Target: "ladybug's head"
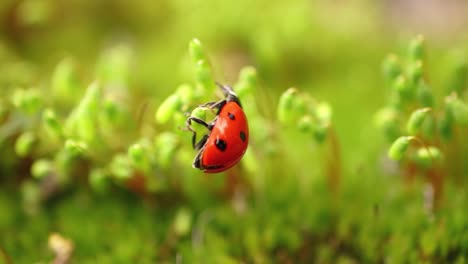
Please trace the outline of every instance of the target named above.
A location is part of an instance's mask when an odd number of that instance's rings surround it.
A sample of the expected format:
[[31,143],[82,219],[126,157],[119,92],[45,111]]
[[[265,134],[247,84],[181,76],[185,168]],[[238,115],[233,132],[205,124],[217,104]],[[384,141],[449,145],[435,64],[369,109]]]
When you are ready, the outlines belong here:
[[225,85],[219,84],[221,83],[216,82],[217,85],[222,91],[225,96],[227,102],[236,102],[239,106],[243,107],[242,106],[239,99],[236,94],[231,87]]

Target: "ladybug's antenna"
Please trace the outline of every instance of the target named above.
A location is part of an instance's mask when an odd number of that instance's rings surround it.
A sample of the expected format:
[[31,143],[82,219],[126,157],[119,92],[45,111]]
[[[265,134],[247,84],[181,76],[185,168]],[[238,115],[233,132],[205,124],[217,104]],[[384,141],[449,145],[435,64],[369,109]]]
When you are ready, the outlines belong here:
[[216,82],[216,84],[223,92],[225,96],[227,101],[233,101],[241,105],[236,93],[233,90],[230,86],[220,84],[219,82]]
[[216,82],[216,84],[223,92],[226,97],[230,96],[229,95],[237,97],[237,95],[233,90],[232,88],[226,85],[223,85],[218,82]]

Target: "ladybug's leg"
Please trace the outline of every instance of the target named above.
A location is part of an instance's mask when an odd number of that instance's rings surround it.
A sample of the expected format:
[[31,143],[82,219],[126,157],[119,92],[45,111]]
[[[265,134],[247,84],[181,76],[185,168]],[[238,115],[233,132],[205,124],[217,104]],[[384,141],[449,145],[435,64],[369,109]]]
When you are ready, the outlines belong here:
[[225,99],[223,100],[222,100],[215,102],[209,102],[201,105],[198,107],[207,107],[213,110],[213,109],[217,109],[218,110],[222,108],[227,102]]
[[200,151],[195,158],[192,165],[194,167],[192,168],[200,169],[204,169],[202,168],[201,159],[201,154],[202,152]]
[[219,114],[220,111],[223,106],[227,103],[226,99],[221,100],[216,102],[209,102],[201,105],[198,107],[207,107],[214,112],[213,110],[217,110],[215,114]]
[[227,102],[226,100],[221,100],[217,102],[213,102],[215,103],[209,106],[212,109],[219,109],[223,107]]
[[199,118],[195,117],[189,117],[186,122],[187,129],[193,132],[192,141],[192,145],[195,150],[198,150],[202,148],[206,142],[208,138],[208,137],[206,134],[197,144],[196,139],[196,132],[191,126],[191,122],[193,121],[206,127],[210,132],[213,127],[213,125],[207,123],[203,120]]
[[204,135],[202,139],[197,143],[196,142],[196,133],[194,132],[192,139],[192,145],[194,149],[198,151],[199,150],[204,146],[207,141],[209,136],[208,135]]
[[211,107],[219,102],[214,102],[215,101],[211,102],[208,102],[200,105],[197,107],[204,107],[213,108]]
[[194,131],[191,126],[191,122],[193,121],[207,128],[208,130],[212,130],[213,126],[212,124],[209,124],[205,121],[199,118],[195,117],[189,117],[186,121],[186,126],[190,131],[194,132]]

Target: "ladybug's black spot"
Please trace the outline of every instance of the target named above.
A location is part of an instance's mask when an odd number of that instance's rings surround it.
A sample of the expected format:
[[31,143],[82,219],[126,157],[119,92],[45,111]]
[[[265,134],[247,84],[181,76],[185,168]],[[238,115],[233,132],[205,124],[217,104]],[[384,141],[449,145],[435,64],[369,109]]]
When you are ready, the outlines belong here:
[[221,151],[225,151],[227,146],[227,143],[223,140],[218,138],[217,140],[216,138],[215,144],[217,148]]
[[228,117],[232,120],[235,120],[235,115],[231,113],[228,113]]
[[244,131],[241,131],[240,133],[240,137],[243,142],[245,142],[246,138],[246,135]]

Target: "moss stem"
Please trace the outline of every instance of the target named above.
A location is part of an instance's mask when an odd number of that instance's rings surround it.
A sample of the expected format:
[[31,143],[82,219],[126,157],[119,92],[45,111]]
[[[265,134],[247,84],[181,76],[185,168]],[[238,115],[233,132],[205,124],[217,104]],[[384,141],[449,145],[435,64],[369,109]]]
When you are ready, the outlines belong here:
[[13,262],[9,255],[6,253],[4,249],[0,247],[0,255],[3,259],[5,261],[4,263],[8,264],[12,264]]
[[328,183],[331,191],[335,197],[338,194],[341,176],[341,151],[339,141],[336,133],[333,127],[331,125],[328,132],[329,136],[330,151],[331,151],[328,162],[328,173],[327,171],[328,179]]
[[431,152],[428,146],[420,139],[412,136],[410,139],[416,142],[425,148],[428,153],[428,154],[432,160],[432,168],[427,171],[426,174],[429,179],[433,192],[433,197],[431,202],[433,210],[437,210],[440,206],[441,198],[442,200],[443,186],[443,179],[442,174],[438,165],[437,166],[437,161]]

